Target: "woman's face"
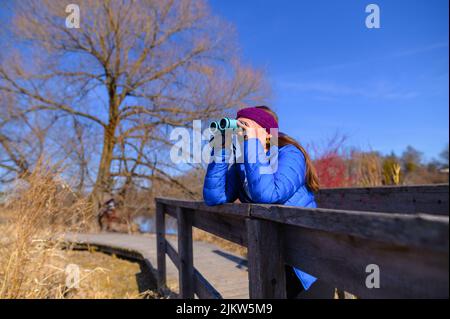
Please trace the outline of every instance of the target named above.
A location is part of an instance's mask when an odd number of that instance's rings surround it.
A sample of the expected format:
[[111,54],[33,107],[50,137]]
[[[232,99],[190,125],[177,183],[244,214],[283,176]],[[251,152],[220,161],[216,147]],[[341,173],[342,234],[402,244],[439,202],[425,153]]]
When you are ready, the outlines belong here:
[[[263,146],[266,147],[266,142],[267,138],[271,138],[271,135],[267,133],[266,129],[260,126],[259,124],[252,120],[244,117],[240,117],[239,119],[238,117],[238,126],[242,128],[245,132],[245,135],[249,138],[258,138]],[[237,134],[243,135],[243,133],[241,132]]]

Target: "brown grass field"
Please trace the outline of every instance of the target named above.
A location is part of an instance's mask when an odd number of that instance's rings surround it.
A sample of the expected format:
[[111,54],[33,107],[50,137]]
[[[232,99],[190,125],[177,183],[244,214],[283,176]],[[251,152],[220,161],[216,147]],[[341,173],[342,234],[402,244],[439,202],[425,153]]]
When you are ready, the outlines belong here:
[[[151,291],[140,292],[136,278],[140,270],[138,264],[96,252],[84,251],[75,251],[64,249],[59,235],[67,231],[90,231],[92,226],[91,208],[85,198],[74,198],[67,204],[68,191],[58,181],[55,172],[43,166],[25,179],[22,184],[18,184],[8,193],[5,201],[0,207],[0,299],[11,298],[155,298],[159,296]],[[77,264],[79,271],[79,280],[76,286],[66,286],[68,264]]]

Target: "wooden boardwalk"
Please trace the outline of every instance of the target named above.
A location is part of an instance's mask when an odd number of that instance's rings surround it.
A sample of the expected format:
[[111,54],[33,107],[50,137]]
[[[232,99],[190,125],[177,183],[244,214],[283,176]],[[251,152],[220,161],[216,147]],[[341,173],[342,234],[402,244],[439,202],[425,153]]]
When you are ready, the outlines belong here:
[[[449,207],[448,184],[407,187],[389,187],[323,190],[317,197],[319,208],[309,208],[274,205],[232,203],[211,207],[202,202],[167,198],[156,198],[156,235],[86,234],[74,234],[66,236],[69,242],[96,246],[99,250],[127,257],[140,263],[141,269],[152,270],[159,290],[166,294],[168,288],[178,293],[178,297],[190,299],[197,297],[204,298],[286,298],[286,286],[285,265],[294,266],[321,279],[323,283],[362,298],[448,298]],[[248,249],[248,261],[209,243],[193,241],[192,232],[194,227],[202,230],[244,247]],[[377,267],[382,284],[376,289],[367,285],[368,265]],[[177,237],[166,234],[166,219],[169,215],[177,220]]]
[[[214,244],[198,241],[194,241],[193,245],[194,257],[194,265],[213,286],[221,293],[224,298],[245,299],[249,299],[249,283],[248,278],[247,261],[240,256],[224,250]],[[155,271],[157,266],[156,255],[156,236],[152,234],[142,235],[132,235],[113,233],[99,233],[97,234],[67,234],[65,237],[66,241],[72,243],[92,246],[97,248],[101,251],[122,255],[125,257],[138,259],[143,258],[148,265]],[[178,289],[178,271],[175,266],[168,257],[166,257],[168,286],[176,293]],[[177,236],[167,236],[167,240],[177,249]]]

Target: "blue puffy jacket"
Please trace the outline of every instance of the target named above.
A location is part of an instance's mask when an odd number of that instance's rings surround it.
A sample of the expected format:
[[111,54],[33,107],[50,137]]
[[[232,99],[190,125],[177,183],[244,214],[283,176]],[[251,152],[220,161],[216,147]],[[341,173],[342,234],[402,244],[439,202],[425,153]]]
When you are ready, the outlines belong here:
[[[244,142],[244,163],[235,163],[229,164],[230,158],[234,154],[228,149],[223,149],[221,154],[211,154],[215,158],[208,166],[204,183],[203,194],[205,203],[210,206],[233,202],[237,199],[244,203],[267,203],[316,208],[316,204],[313,193],[308,190],[305,183],[306,163],[303,153],[293,145],[287,145],[280,148],[273,146],[267,154],[258,139],[252,138]],[[316,281],[315,277],[294,268],[295,272],[306,290]]]

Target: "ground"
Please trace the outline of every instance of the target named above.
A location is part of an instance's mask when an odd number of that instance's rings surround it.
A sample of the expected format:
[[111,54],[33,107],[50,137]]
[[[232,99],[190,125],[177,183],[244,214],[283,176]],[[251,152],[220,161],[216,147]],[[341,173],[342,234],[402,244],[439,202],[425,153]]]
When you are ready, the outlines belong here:
[[[139,263],[133,262],[92,250],[83,251],[69,250],[64,250],[55,246],[35,246],[36,239],[21,246],[17,236],[18,227],[14,222],[14,215],[0,208],[0,299],[5,298],[68,298],[72,299],[87,298],[112,298],[116,299],[129,298],[161,298],[155,292],[148,274],[143,273]],[[66,288],[74,281],[70,281],[69,269],[75,269],[79,269],[79,283],[78,288]],[[16,257],[19,250],[25,255],[20,259]],[[39,238],[40,234],[33,234],[33,238]],[[17,250],[17,246],[22,248]]]
[[132,262],[102,253],[93,251],[64,251],[59,262],[64,268],[70,264],[74,264],[78,266],[80,270],[80,283],[78,289],[72,289],[66,294],[66,298],[127,298],[158,298],[157,294],[149,290],[143,292],[140,286],[141,269],[138,263]]

